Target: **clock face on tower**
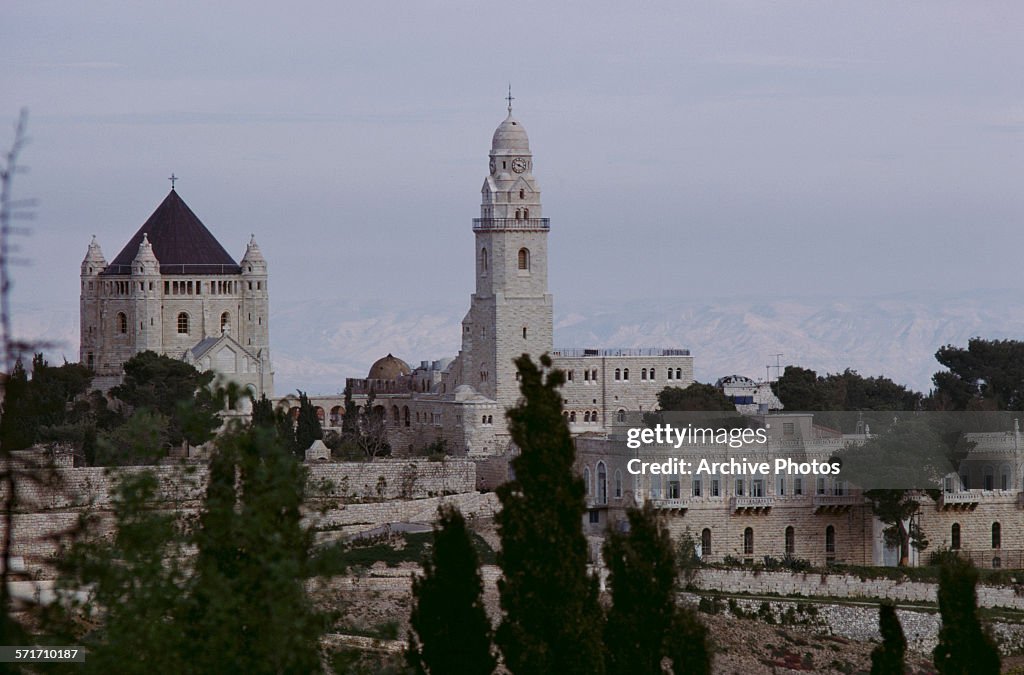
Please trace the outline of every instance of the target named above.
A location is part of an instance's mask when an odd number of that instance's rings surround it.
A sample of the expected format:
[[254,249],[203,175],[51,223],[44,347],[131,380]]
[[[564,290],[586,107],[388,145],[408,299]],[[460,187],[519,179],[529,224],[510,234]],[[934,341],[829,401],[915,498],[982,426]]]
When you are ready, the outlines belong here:
[[512,168],[514,172],[519,173],[524,172],[527,168],[527,161],[523,158],[515,158],[512,162]]

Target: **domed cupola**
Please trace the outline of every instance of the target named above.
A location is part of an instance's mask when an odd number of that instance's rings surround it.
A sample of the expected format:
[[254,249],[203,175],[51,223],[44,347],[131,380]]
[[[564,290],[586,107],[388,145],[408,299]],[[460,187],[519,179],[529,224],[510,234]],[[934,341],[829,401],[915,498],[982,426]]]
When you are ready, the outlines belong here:
[[379,359],[372,365],[368,374],[368,379],[375,380],[394,380],[410,374],[411,370],[407,363],[389,353],[388,355]]
[[131,264],[131,274],[136,275],[158,275],[160,271],[159,262],[148,239],[148,235],[144,233],[136,255]]
[[95,235],[93,235],[86,254],[81,265],[81,274],[84,276],[90,276],[99,274],[108,265],[105,259],[100,246],[97,241]]
[[525,129],[519,121],[512,117],[511,110],[504,121],[498,126],[493,135],[491,152],[491,156],[530,154],[529,140]]

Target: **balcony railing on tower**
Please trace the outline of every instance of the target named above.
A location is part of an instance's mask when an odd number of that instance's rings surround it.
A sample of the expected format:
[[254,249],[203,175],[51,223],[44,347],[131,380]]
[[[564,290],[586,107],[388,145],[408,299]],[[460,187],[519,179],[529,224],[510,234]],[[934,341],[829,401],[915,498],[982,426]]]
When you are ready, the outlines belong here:
[[548,231],[550,228],[550,218],[523,218],[519,219],[511,218],[478,218],[473,220],[473,231],[508,230],[535,231]]

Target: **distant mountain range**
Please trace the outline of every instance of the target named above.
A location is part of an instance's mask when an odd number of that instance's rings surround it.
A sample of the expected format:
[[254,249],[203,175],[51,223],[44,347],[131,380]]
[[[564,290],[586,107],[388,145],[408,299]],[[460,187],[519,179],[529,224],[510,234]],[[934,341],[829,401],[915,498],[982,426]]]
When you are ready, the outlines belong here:
[[[734,298],[710,301],[640,300],[593,305],[556,302],[555,347],[687,347],[695,357],[696,378],[706,382],[734,373],[762,379],[779,352],[781,365],[794,364],[824,372],[837,372],[849,366],[864,375],[884,375],[920,391],[928,391],[931,375],[940,368],[933,355],[944,344],[965,345],[970,337],[1024,339],[1024,303],[1016,291],[999,290],[944,294],[910,293],[861,298]],[[467,299],[430,305],[392,304],[371,301],[309,300],[272,304],[271,335],[277,394],[300,389],[314,393],[338,393],[346,377],[364,376],[374,360],[390,352],[415,366],[418,362],[456,355],[460,339],[460,322],[469,304]],[[77,358],[78,328],[77,308],[19,305],[15,312],[15,327],[21,337],[45,339],[60,345],[47,351],[51,361]]]

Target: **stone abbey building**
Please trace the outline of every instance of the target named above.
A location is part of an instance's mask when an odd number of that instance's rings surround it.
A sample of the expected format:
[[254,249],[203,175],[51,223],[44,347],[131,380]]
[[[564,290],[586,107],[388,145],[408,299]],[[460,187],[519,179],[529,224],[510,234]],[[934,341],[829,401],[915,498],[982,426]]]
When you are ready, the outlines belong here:
[[108,264],[94,236],[81,266],[80,314],[80,361],[95,372],[94,386],[105,391],[121,382],[124,363],[137,353],[148,350],[190,362],[200,370],[213,370],[257,395],[274,393],[269,343],[269,297],[267,264],[253,236],[240,262],[234,260],[173,189],[112,261]]
[[[543,214],[541,194],[527,132],[510,110],[494,132],[488,158],[488,171],[482,185],[479,217],[472,220],[474,252],[475,289],[462,325],[462,345],[456,357],[422,362],[416,369],[390,354],[375,362],[366,377],[346,380],[356,402],[363,404],[373,392],[374,404],[385,417],[388,437],[395,455],[411,454],[442,438],[453,455],[477,458],[504,457],[510,447],[504,412],[519,400],[519,385],[513,360],[526,352],[536,362],[543,353],[552,355],[555,367],[566,370],[565,415],[574,433],[601,432],[627,411],[655,409],[658,392],[667,385],[688,386],[693,380],[693,361],[687,349],[555,349],[553,343],[553,297],[548,287],[548,234],[552,223]],[[341,426],[342,397],[313,397],[326,426]],[[279,402],[292,409],[298,404],[292,396]]]
[[[627,462],[639,455],[622,442],[626,427],[657,406],[657,393],[667,386],[685,387],[693,382],[693,357],[683,349],[560,349],[553,346],[553,297],[548,287],[548,234],[552,223],[544,214],[527,132],[510,111],[493,134],[478,216],[472,223],[475,286],[461,329],[461,347],[456,356],[422,361],[415,368],[389,353],[374,363],[365,377],[349,378],[346,383],[358,405],[372,404],[382,416],[393,456],[409,456],[442,439],[449,454],[474,460],[477,487],[492,488],[505,479],[513,453],[504,414],[520,397],[513,359],[521,354],[551,354],[556,367],[565,370],[564,413],[577,444],[577,468],[587,487],[587,511],[584,524],[599,560],[601,536],[623,519],[628,507],[649,503],[663,514],[674,537],[691,536],[705,560],[781,558],[788,555],[816,563],[895,564],[896,553],[883,542],[882,527],[857,487],[829,477],[738,478],[734,476],[630,475]],[[93,240],[81,270],[81,361],[93,368],[103,390],[119,382],[124,361],[146,348],[213,370],[259,394],[273,395],[269,345],[267,265],[254,240],[236,263],[173,190],[109,265]],[[973,435],[976,445],[959,473],[945,477],[938,500],[922,495],[917,521],[934,548],[950,548],[986,567],[1024,567],[1024,441],[1017,426],[1013,430]],[[773,431],[762,445],[745,449],[752,462],[794,455],[823,462],[840,449],[863,442],[867,433],[844,434],[816,424],[811,414],[771,412],[764,419]],[[762,415],[775,408],[772,394],[735,375],[719,383],[748,413]],[[340,395],[311,397],[325,428],[340,429],[345,406]],[[677,448],[655,446],[644,451],[647,461],[676,456]],[[713,462],[734,454],[728,447],[700,449]],[[289,394],[277,402],[297,412],[297,399]],[[911,562],[923,564],[928,551]]]

